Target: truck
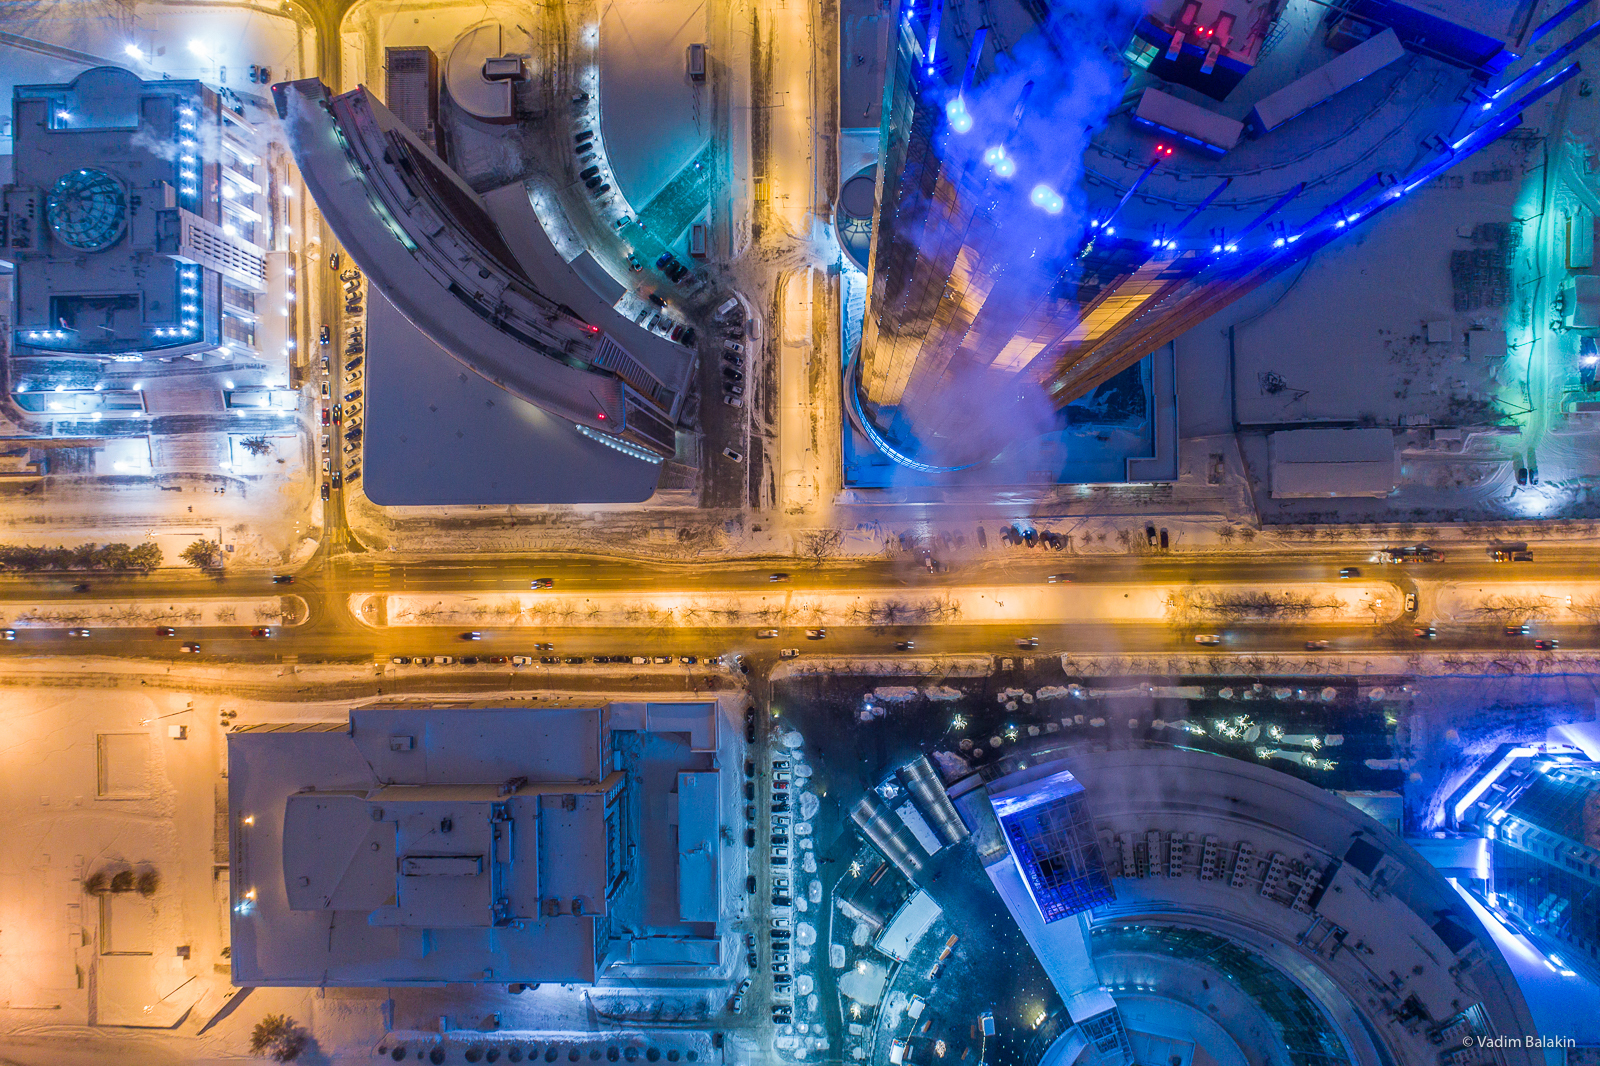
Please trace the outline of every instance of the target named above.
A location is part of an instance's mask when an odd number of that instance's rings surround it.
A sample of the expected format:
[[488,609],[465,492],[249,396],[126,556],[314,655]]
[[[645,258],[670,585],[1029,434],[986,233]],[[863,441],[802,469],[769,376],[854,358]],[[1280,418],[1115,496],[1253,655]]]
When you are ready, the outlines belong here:
[[979,1020],[982,1032],[985,1037],[993,1037],[995,1034],[995,1025],[993,1011],[985,1011],[980,1015]]
[[692,224],[689,245],[689,256],[699,259],[707,258],[708,250],[708,225],[701,223]]

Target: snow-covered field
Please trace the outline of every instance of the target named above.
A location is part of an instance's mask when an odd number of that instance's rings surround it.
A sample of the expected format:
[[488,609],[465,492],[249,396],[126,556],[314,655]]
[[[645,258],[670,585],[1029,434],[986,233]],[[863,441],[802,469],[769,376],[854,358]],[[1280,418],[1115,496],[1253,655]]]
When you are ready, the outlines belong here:
[[1187,623],[1277,621],[1341,624],[1390,622],[1400,615],[1401,600],[1393,586],[1372,582],[1344,581],[1280,587],[1215,585],[1201,592],[1187,586],[1152,584],[1065,584],[952,588],[945,593],[918,595],[883,589],[852,589],[770,593],[604,592],[567,596],[535,593],[439,594],[352,594],[348,603],[354,616],[370,621],[380,603],[389,626],[493,625],[522,627],[709,626],[802,626],[959,623],[978,624],[1089,618],[1131,623],[1170,622]]
[[46,604],[6,604],[0,607],[0,620],[10,627],[39,629],[68,627],[121,628],[160,625],[193,627],[216,626],[300,624],[308,617],[308,605],[298,596],[235,600],[210,600],[163,603],[141,600],[116,602],[90,601],[57,602]]

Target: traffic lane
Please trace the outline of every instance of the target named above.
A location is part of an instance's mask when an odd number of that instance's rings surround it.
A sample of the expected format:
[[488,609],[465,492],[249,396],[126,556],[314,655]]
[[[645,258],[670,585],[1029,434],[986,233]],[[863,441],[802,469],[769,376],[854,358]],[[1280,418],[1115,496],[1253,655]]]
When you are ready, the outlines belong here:
[[[1510,636],[1492,625],[1440,627],[1434,640],[1418,639],[1410,626],[1185,626],[1067,623],[1052,625],[829,627],[826,639],[809,640],[802,629],[781,629],[779,638],[758,639],[750,628],[639,629],[621,636],[615,628],[482,629],[478,640],[465,639],[456,627],[408,627],[310,632],[275,630],[272,639],[251,638],[249,627],[221,627],[217,630],[179,629],[177,637],[158,638],[152,630],[92,630],[89,638],[68,637],[65,630],[21,630],[17,640],[0,644],[0,654],[116,654],[161,658],[187,657],[178,647],[193,640],[202,644],[198,660],[273,661],[291,653],[301,660],[352,661],[414,656],[584,658],[587,665],[594,655],[670,656],[676,668],[682,656],[694,655],[702,667],[706,659],[730,652],[742,653],[753,668],[762,671],[780,661],[780,650],[792,648],[803,658],[833,657],[899,659],[966,656],[1051,657],[1066,654],[1164,654],[1196,657],[1305,654],[1308,641],[1328,641],[1324,654],[1498,653],[1515,657],[1559,654],[1534,648],[1534,639],[1558,639],[1561,652],[1600,650],[1600,631],[1590,626],[1536,626],[1528,636]],[[1196,634],[1221,637],[1217,645],[1197,644]],[[554,645],[549,651],[535,647],[537,642]],[[910,641],[910,650],[895,646]]]
[[[662,592],[737,590],[799,593],[846,588],[922,590],[1049,583],[1052,574],[1077,584],[1111,584],[1138,581],[1197,586],[1217,582],[1270,585],[1338,581],[1338,561],[1181,560],[1107,559],[1059,570],[1057,564],[959,569],[932,574],[913,564],[876,562],[817,570],[775,570],[759,567],[696,564],[697,570],[595,560],[525,563],[494,561],[391,564],[358,556],[359,563],[342,562],[302,572],[292,584],[274,584],[271,572],[182,578],[94,575],[85,583],[58,576],[10,575],[0,582],[0,602],[58,602],[123,595],[132,600],[167,598],[200,601],[251,595],[300,595],[309,601],[342,595],[341,587],[358,586],[371,591],[531,591],[537,578],[552,580],[551,593],[648,589]],[[1442,564],[1424,570],[1394,567],[1364,570],[1360,580],[1392,583],[1401,593],[1417,591],[1418,581],[1445,582],[1521,583],[1593,580],[1593,564],[1577,561],[1511,568],[1489,564],[1460,565]],[[72,591],[79,582],[90,585],[86,593]],[[774,572],[787,575],[783,581],[771,580]]]

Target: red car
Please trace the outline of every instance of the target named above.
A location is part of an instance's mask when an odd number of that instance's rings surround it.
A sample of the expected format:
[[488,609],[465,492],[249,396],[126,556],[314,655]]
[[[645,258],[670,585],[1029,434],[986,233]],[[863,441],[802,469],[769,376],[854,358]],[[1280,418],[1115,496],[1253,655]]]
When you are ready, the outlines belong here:
[[256,638],[269,638],[273,635],[271,629],[266,627],[256,628],[251,631],[251,635]]
[[172,627],[163,626],[157,628],[156,632],[159,637],[172,637],[176,636],[176,630]]
[[321,424],[324,426],[329,426],[331,421],[329,410],[324,407],[321,412]]

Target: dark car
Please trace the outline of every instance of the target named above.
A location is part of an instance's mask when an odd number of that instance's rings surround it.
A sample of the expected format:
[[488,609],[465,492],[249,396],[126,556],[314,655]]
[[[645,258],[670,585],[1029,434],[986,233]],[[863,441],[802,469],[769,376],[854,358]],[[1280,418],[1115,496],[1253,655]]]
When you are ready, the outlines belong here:
[[467,631],[460,634],[460,639],[468,641],[478,641],[482,639],[481,631]]
[[563,659],[564,663],[573,665],[582,664],[585,662],[585,658],[581,656],[570,656]]
[[358,399],[363,395],[362,390],[356,389],[344,395],[343,400],[346,402],[354,401]]
[[786,582],[790,581],[790,574],[780,572],[770,574],[768,578],[769,582]]
[[342,488],[343,478],[342,471],[336,469],[332,473],[332,488],[337,489]]
[[1345,567],[1340,570],[1338,576],[1343,579],[1357,578],[1361,576],[1361,570],[1356,567]]
[[549,589],[553,587],[553,579],[547,578],[541,578],[532,580],[531,588],[535,590],[545,589]]
[[294,577],[291,575],[276,575],[271,578],[273,584],[290,584],[294,582]]
[[724,366],[722,369],[724,377],[729,381],[740,382],[744,380],[744,374],[732,367]]
[[76,593],[84,593],[89,592],[91,588],[89,584],[85,583],[77,583],[72,586],[72,591]]
[[1559,640],[1551,639],[1539,639],[1534,641],[1534,647],[1539,650],[1555,650],[1559,648]]
[[1520,625],[1508,625],[1504,627],[1504,633],[1508,636],[1525,636],[1530,634],[1530,626],[1526,624]]
[[540,661],[544,664],[557,664],[561,661],[559,656],[543,656]]
[[754,828],[747,828],[745,831],[745,846],[752,849],[756,843],[756,833]]
[[466,656],[459,659],[459,663],[463,665],[477,665],[480,661],[478,657],[474,656]]
[[747,875],[746,882],[746,890],[747,894],[754,894],[757,886],[757,880],[755,875]]
[[896,650],[905,651],[915,650],[915,642],[910,640],[902,641],[896,642],[894,646]]
[[343,405],[336,402],[333,406],[333,420],[335,424],[341,424],[343,419]]
[[338,252],[332,252],[329,256],[329,268],[338,272],[340,265],[341,257]]
[[1414,628],[1414,636],[1419,639],[1430,640],[1436,639],[1437,635],[1435,627],[1430,626],[1428,627],[1420,627]]
[[329,325],[325,324],[321,326],[319,338],[322,345],[326,345],[330,343],[331,337],[331,331]]
[[754,743],[756,740],[756,728],[753,721],[747,721],[745,727],[746,743]]
[[343,368],[347,371],[351,371],[362,365],[364,361],[364,357],[358,356],[346,363]]
[[321,499],[325,501],[329,500],[330,496],[330,486],[328,482],[323,482],[321,486]]
[[491,656],[487,661],[493,664],[505,664],[509,662],[508,658],[504,656]]

